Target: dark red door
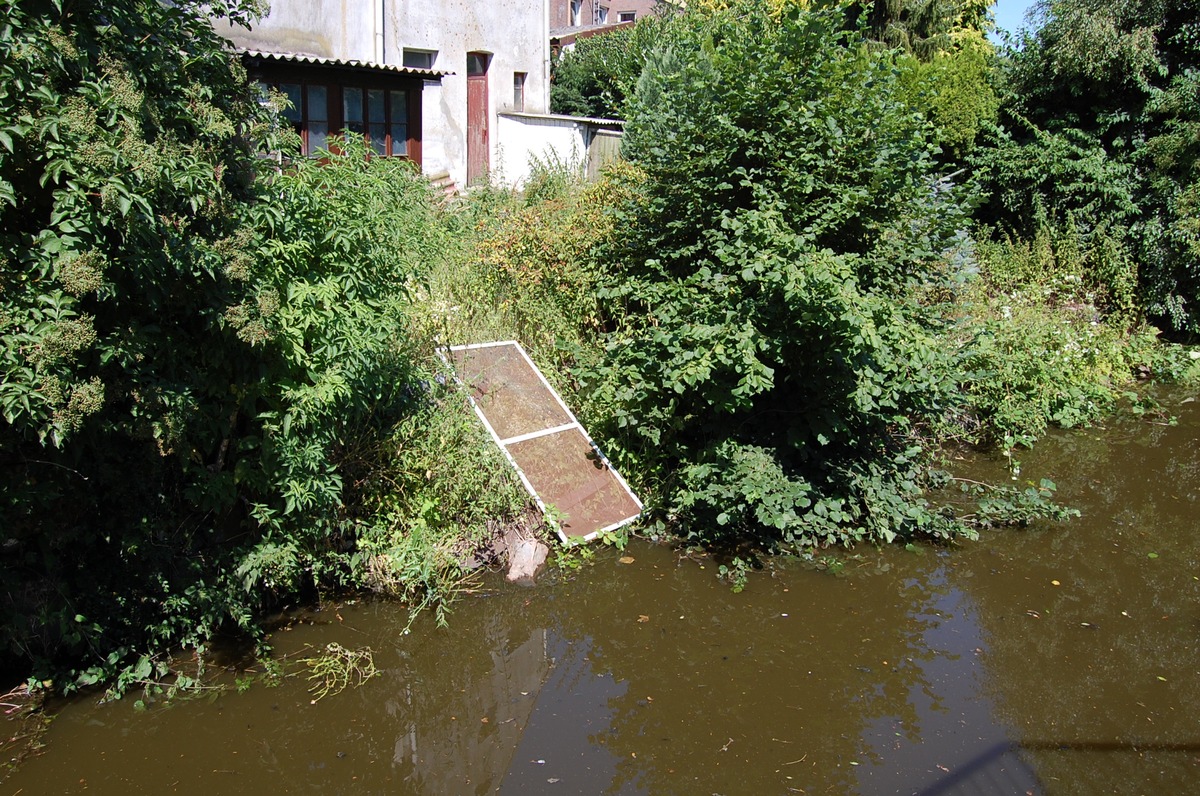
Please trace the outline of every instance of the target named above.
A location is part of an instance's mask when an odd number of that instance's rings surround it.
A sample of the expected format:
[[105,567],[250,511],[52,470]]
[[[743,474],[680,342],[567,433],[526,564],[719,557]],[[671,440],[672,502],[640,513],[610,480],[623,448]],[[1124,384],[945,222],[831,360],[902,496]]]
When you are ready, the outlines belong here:
[[486,178],[490,166],[488,96],[487,72],[491,55],[481,52],[469,52],[467,58],[467,184],[469,187]]

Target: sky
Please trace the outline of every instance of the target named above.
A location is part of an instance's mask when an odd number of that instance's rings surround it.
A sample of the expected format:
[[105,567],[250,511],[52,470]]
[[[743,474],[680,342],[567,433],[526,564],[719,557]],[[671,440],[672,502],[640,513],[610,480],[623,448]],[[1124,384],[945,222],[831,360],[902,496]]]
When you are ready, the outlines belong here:
[[[1025,24],[1024,16],[1028,8],[1033,4],[1034,0],[996,0],[994,11],[997,28],[1015,32]],[[993,40],[998,40],[993,34]]]

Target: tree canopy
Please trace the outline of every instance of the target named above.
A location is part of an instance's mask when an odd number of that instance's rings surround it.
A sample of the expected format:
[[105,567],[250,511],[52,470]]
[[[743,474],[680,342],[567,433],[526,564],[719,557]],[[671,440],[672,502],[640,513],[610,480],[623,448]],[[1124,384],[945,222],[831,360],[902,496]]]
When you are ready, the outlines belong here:
[[1042,24],[1006,57],[1001,125],[992,143],[976,158],[991,196],[981,217],[1026,235],[1043,223],[1060,223],[1069,215],[1085,235],[1101,235],[1116,243],[1138,267],[1144,306],[1176,331],[1194,332],[1200,328],[1195,304],[1200,294],[1200,175],[1197,171],[1200,131],[1200,9],[1194,0],[1159,0],[1135,4],[1106,0],[1049,0],[1038,7]]

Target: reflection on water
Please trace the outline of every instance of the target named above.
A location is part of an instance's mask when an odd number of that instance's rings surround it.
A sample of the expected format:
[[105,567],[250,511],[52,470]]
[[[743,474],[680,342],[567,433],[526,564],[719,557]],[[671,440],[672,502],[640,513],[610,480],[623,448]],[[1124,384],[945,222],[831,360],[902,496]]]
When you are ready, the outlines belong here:
[[[906,697],[916,724],[906,726],[901,716],[882,716],[865,726],[862,737],[873,765],[858,768],[860,793],[981,794],[1019,794],[1041,792],[1035,773],[1018,754],[1011,731],[996,720],[991,699],[984,692],[986,674],[980,661],[986,641],[969,594],[951,585],[946,565],[935,568],[924,581],[926,592],[922,602],[915,604],[911,657],[920,672]],[[944,560],[952,555],[943,551],[937,555]],[[915,590],[917,582],[908,583]]]
[[546,650],[546,630],[532,629],[526,640],[510,650],[497,625],[491,627],[490,670],[486,664],[472,676],[466,673],[463,680],[472,684],[472,688],[439,700],[439,708],[454,705],[454,713],[447,716],[444,709],[431,710],[429,705],[421,705],[420,685],[414,685],[410,677],[394,678],[405,698],[393,702],[388,711],[409,731],[396,739],[392,764],[395,769],[408,772],[403,779],[418,793],[493,792],[511,765],[516,747],[530,721],[530,717],[551,665]]
[[[864,550],[838,578],[782,562],[736,595],[715,579],[712,564],[679,559],[669,550],[643,545],[631,548],[635,563],[622,566],[611,553],[569,578],[552,574],[532,591],[489,580],[489,592],[461,603],[447,631],[425,623],[403,636],[404,612],[387,604],[345,606],[274,637],[281,655],[336,641],[348,647],[371,646],[382,675],[359,689],[311,705],[303,679],[135,712],[128,701],[99,707],[85,700],[65,706],[49,734],[49,749],[0,787],[0,794],[88,793],[735,794],[779,793],[950,794],[1188,792],[1200,766],[1200,681],[1196,649],[1200,628],[1200,546],[1196,545],[1200,418],[1189,403],[1178,429],[1136,424],[1055,439],[1024,458],[1030,478],[1051,477],[1085,517],[1068,525],[999,532],[954,551]],[[975,477],[1005,478],[1001,469],[980,461]]]
[[548,648],[554,667],[538,698],[532,715],[499,791],[504,794],[556,793],[597,793],[599,784],[610,783],[609,792],[638,793],[635,783],[620,782],[617,769],[619,759],[603,747],[611,726],[610,703],[626,695],[627,685],[595,672],[590,665],[591,640],[585,637],[575,643],[554,633]]
[[1005,578],[977,578],[967,586],[988,632],[988,665],[1000,713],[1014,727],[1048,792],[1068,794],[1194,793],[1200,768],[1200,727],[1195,720],[1200,704],[1200,601],[1200,415],[1194,402],[1180,406],[1180,425],[1175,428],[1140,423],[1121,424],[1103,432],[1067,436],[1040,452],[1036,466],[1053,473],[1065,500],[1081,507],[1085,517],[1063,529],[1039,530],[1023,535],[1014,545],[987,543]]

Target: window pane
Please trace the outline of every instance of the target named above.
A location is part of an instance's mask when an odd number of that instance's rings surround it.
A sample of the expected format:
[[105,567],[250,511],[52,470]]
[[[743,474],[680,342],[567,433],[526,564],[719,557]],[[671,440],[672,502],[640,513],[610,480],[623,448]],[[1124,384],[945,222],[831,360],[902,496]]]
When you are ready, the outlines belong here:
[[363,121],[363,89],[355,87],[344,87],[343,92],[343,114],[344,126],[346,130],[361,134],[365,132]]
[[391,155],[396,156],[400,156],[407,155],[407,125],[403,123],[394,123],[390,125],[391,148]]
[[317,151],[327,149],[328,119],[328,95],[326,86],[314,85],[305,86],[306,102],[303,125],[307,132],[307,140],[304,154],[313,154]]
[[367,92],[368,104],[368,120],[372,123],[381,123],[385,122],[384,90],[370,90]]
[[289,107],[283,109],[281,114],[284,118],[291,122],[294,128],[300,120],[300,111],[303,107],[300,98],[300,85],[295,83],[282,83],[277,89],[288,101]]
[[324,121],[317,122],[310,120],[307,127],[308,131],[308,139],[307,154],[313,154],[318,150],[323,150],[328,148],[327,142],[328,134],[328,122]]
[[386,155],[385,141],[386,125],[382,123],[372,123],[368,125],[369,144],[370,148],[379,155]]
[[323,121],[328,121],[328,113],[327,90],[325,86],[314,85],[306,86],[307,101],[306,116],[308,120]]
[[485,53],[472,52],[467,55],[467,67],[468,75],[483,75],[487,73],[488,57]]
[[281,84],[278,89],[286,97],[291,106],[283,110],[283,117],[294,124],[298,124],[301,119],[302,110],[303,106],[302,101],[302,90],[300,84]]
[[437,51],[433,51],[404,48],[402,58],[403,66],[410,68],[423,69],[432,69],[436,59]]
[[524,91],[525,87],[526,73],[522,72],[514,72],[514,97],[513,104],[516,111],[524,111]]
[[390,150],[388,154],[395,156],[402,156],[407,155],[407,137],[408,97],[407,92],[398,90],[388,90],[389,122],[388,131],[390,138]]
[[407,94],[405,91],[391,90],[388,93],[388,100],[390,104],[390,119],[394,121],[402,121],[406,120],[407,114]]

